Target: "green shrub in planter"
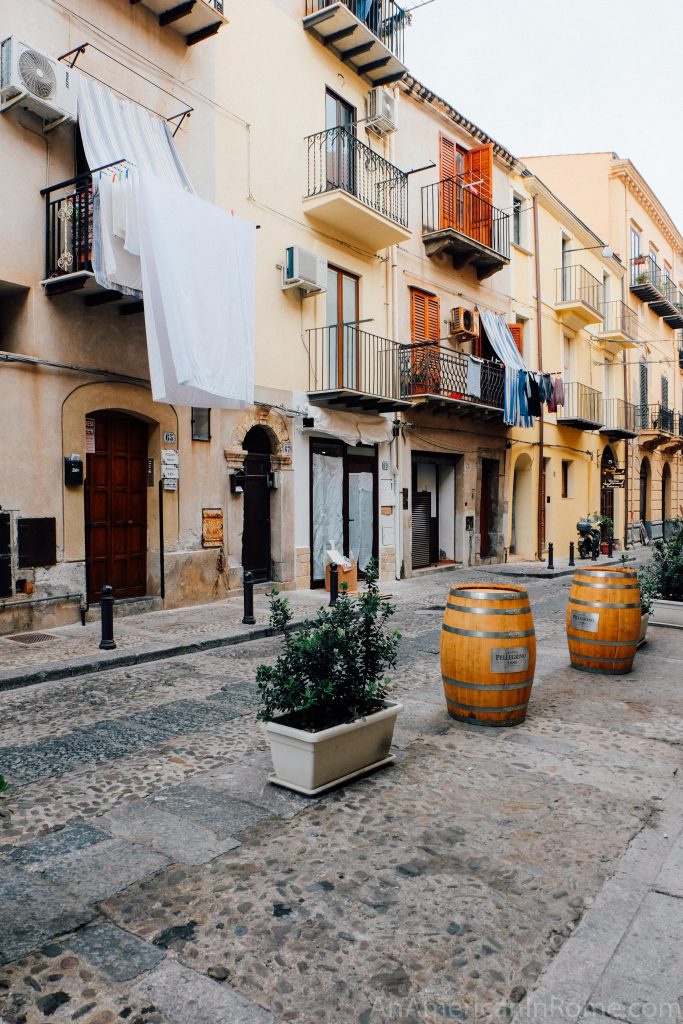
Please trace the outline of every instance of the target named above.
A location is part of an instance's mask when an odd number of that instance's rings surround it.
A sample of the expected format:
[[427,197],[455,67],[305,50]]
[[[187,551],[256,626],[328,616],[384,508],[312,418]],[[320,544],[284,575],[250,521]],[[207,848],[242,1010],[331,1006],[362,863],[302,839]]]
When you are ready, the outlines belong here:
[[274,665],[260,665],[256,673],[261,706],[256,717],[266,722],[276,719],[283,724],[314,732],[358,720],[379,709],[387,693],[389,681],[384,673],[396,664],[400,634],[386,625],[396,608],[380,598],[377,563],[373,560],[366,569],[365,591],[350,597],[343,588],[335,606],[319,610],[313,620],[308,620],[297,630],[288,629],[292,616],[288,600],[279,596],[277,591],[270,592],[271,625],[281,636],[281,651]]
[[10,789],[10,785],[5,779],[4,775],[0,774],[0,793],[6,791]]
[[641,591],[641,604],[644,611],[650,611],[654,600],[658,599],[683,602],[683,520],[671,521],[667,540],[658,540],[654,542],[651,558],[639,571],[639,580]]

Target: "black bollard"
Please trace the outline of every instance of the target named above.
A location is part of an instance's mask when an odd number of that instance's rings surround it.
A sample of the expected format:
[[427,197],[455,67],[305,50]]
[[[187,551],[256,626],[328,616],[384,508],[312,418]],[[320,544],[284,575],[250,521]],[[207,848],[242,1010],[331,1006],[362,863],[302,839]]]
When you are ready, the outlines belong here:
[[554,544],[551,542],[549,542],[548,547],[548,570],[554,570]]
[[335,563],[331,563],[330,568],[330,598],[329,605],[332,606],[337,602],[338,596],[338,567]]
[[111,650],[116,648],[113,633],[113,621],[114,601],[113,590],[111,586],[106,585],[102,587],[100,602],[101,614],[101,640],[98,648],[105,650]]
[[608,555],[611,559],[613,556],[613,538],[611,535],[608,539]]
[[575,567],[575,545],[573,541],[569,544],[569,558],[568,567]]
[[592,540],[592,561],[597,561],[599,556],[600,542],[600,536],[594,530]]
[[242,621],[243,624],[254,625],[255,621],[253,605],[253,574],[249,571],[245,571],[243,577],[244,603],[244,615]]

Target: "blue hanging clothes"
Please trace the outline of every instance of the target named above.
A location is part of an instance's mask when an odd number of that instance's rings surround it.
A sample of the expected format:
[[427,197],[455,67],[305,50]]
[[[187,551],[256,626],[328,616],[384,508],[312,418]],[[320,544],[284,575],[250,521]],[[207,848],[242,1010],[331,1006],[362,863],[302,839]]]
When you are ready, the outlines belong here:
[[507,324],[500,315],[487,311],[481,311],[480,315],[488,340],[505,367],[504,412],[504,421],[506,425],[526,427],[533,426],[533,417],[529,414],[526,393],[528,371]]

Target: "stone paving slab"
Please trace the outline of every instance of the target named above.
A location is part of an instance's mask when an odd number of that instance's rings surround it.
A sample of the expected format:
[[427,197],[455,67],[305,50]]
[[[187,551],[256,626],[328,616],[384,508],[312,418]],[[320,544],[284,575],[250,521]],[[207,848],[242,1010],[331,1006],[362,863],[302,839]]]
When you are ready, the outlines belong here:
[[268,782],[268,776],[272,771],[272,764],[269,752],[246,759],[239,763],[215,769],[194,778],[193,783],[214,792],[219,791],[247,801],[283,818],[291,818],[310,806],[310,799],[294,792],[274,785]]
[[13,864],[26,867],[40,866],[56,857],[84,849],[109,838],[106,832],[86,822],[78,822],[74,825],[50,833],[18,846],[7,845],[0,848],[0,854]]
[[42,879],[61,885],[84,902],[95,903],[119,892],[138,880],[167,866],[169,862],[167,857],[119,839],[106,839],[94,846],[55,857],[38,865],[31,865],[27,870],[39,874]]
[[161,704],[144,712],[128,717],[123,720],[136,727],[140,727],[154,735],[155,739],[163,740],[190,732],[202,730],[240,716],[243,711],[228,699],[219,701],[179,700]]
[[607,1017],[617,1017],[632,1024],[641,1024],[645,1021],[655,1021],[664,1024],[679,1024],[683,1007],[683,943],[679,940],[683,932],[683,901],[657,892],[647,894],[632,922],[627,935],[620,944],[618,954],[609,964],[590,997],[589,1008]]
[[115,982],[127,981],[154,969],[164,960],[165,956],[162,950],[109,923],[104,923],[82,930],[68,939],[68,948]]
[[272,1024],[274,1017],[263,1008],[246,999],[227,985],[222,985],[175,962],[166,962],[158,967],[134,987],[133,995],[141,995],[151,1001],[172,1024],[244,1024]]
[[683,898],[683,833],[679,833],[677,840],[655,881],[654,886],[658,891],[670,894],[679,898]]
[[266,809],[236,798],[228,793],[199,785],[193,779],[192,783],[184,784],[162,792],[158,796],[146,799],[144,803],[198,823],[223,836],[232,836],[272,815],[272,811]]
[[0,964],[5,964],[15,960],[54,937],[77,928],[92,919],[94,912],[83,900],[66,891],[63,887],[31,875],[14,866],[0,864],[0,891],[2,895],[2,911],[0,915]]
[[177,861],[189,864],[202,864],[241,845],[237,840],[221,836],[197,823],[167,812],[158,806],[142,801],[134,801],[119,805],[109,812],[98,818],[98,824],[117,837],[146,847]]

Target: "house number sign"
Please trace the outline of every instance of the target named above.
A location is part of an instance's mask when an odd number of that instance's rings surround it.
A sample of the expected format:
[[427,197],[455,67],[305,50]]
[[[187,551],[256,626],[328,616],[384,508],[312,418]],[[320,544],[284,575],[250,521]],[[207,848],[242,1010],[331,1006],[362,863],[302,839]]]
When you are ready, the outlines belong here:
[[163,442],[166,444],[172,445],[176,443],[176,434],[173,432],[165,432],[163,436]]

